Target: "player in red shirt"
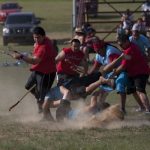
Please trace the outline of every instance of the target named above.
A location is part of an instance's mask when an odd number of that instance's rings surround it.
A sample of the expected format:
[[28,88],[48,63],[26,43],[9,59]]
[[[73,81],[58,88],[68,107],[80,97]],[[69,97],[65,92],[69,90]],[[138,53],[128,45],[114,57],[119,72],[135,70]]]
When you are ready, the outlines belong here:
[[28,90],[35,85],[36,85],[34,89],[31,92],[35,97],[37,100],[38,105],[41,111],[42,109],[42,104],[44,100],[46,94],[50,89],[52,85],[55,78],[56,71],[56,67],[55,62],[56,52],[54,48],[53,49],[52,41],[47,37],[46,37],[44,29],[41,27],[35,27],[33,31],[33,37],[35,42],[34,46],[33,55],[31,56],[25,56],[19,53],[14,53],[13,56],[16,59],[21,59],[26,62],[30,64],[32,64],[30,69],[31,73],[31,74],[25,86],[26,89]]
[[82,51],[80,51],[80,41],[77,39],[73,39],[71,42],[71,47],[67,48],[63,48],[61,52],[57,55],[56,60],[55,58],[57,65],[58,83],[58,84],[63,92],[61,93],[65,93],[63,99],[64,97],[66,98],[69,91],[66,89],[69,88],[65,85],[68,85],[69,82],[72,82],[72,78],[73,79],[76,77],[80,76],[80,74],[74,70],[78,66],[82,66],[84,68],[84,72],[83,75],[87,73],[88,67],[85,57]]
[[124,69],[127,71],[129,78],[129,84],[127,88],[128,89],[127,92],[129,94],[133,93],[135,97],[141,108],[139,109],[144,110],[145,110],[146,113],[150,113],[150,105],[148,97],[146,91],[146,83],[149,76],[150,70],[150,69],[146,61],[144,56],[141,53],[139,49],[136,45],[129,41],[128,36],[123,36],[118,39],[118,43],[123,49],[123,55],[121,55],[119,59],[114,61],[113,62],[112,64],[117,62],[118,60],[123,58],[123,59],[120,66],[115,70],[114,75],[119,73],[120,71]]

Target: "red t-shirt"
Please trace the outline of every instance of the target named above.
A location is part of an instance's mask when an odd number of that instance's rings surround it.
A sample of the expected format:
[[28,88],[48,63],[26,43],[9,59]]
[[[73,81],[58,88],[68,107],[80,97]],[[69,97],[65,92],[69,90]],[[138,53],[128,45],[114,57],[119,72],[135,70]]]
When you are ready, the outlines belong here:
[[81,62],[84,58],[84,56],[83,52],[79,50],[80,51],[74,51],[76,52],[72,51],[72,49],[70,48],[63,48],[63,50],[65,54],[65,59],[61,61],[57,64],[57,72],[60,73],[64,73],[70,75],[77,75],[78,73],[73,70],[72,67],[75,65],[79,66]]
[[148,74],[150,73],[150,69],[145,58],[141,53],[139,49],[135,44],[131,43],[129,47],[128,48],[124,50],[124,53],[132,57],[131,58],[130,60],[122,60],[121,64],[124,68],[125,69],[127,70],[129,76],[132,77],[143,74]]
[[55,62],[56,52],[53,47],[52,44],[51,40],[46,37],[43,43],[41,44],[37,44],[37,42],[34,46],[34,48],[33,55],[39,58],[41,58],[41,62],[37,64],[35,64],[31,66],[31,70],[35,71],[39,71],[39,72],[47,74],[51,73],[56,72],[56,66]]

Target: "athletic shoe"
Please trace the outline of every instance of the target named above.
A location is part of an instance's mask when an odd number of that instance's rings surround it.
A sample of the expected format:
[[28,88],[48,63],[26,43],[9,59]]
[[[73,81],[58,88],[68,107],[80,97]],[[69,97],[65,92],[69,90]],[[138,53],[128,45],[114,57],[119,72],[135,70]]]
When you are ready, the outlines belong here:
[[120,109],[121,112],[125,115],[127,115],[127,113],[125,109]]
[[61,100],[61,102],[56,111],[56,117],[57,121],[63,121],[66,117],[67,119],[67,115],[70,110],[71,110],[70,101],[66,100]]
[[145,113],[146,114],[150,115],[148,114],[150,114],[150,110],[146,110]]
[[140,107],[135,110],[137,112],[144,112],[145,110],[146,109]]

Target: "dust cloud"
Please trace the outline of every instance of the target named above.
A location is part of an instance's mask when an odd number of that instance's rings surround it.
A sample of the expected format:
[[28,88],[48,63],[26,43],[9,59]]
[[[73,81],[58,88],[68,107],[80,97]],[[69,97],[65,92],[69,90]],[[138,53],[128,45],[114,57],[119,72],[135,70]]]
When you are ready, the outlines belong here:
[[[10,111],[9,110],[10,106],[14,104],[27,92],[24,88],[24,86],[28,77],[30,73],[27,68],[7,67],[5,68],[0,68],[0,121],[2,117],[3,118],[4,118],[11,123],[12,121],[15,122],[19,122],[26,125],[34,127],[43,128],[51,130],[55,130],[60,131],[58,130],[74,129],[78,129],[95,127],[92,123],[93,123],[93,120],[90,120],[91,116],[85,115],[87,116],[82,116],[77,120],[66,120],[62,123],[53,122],[43,122],[41,121],[42,115],[37,113],[37,108],[36,101],[33,96],[29,93],[19,104]],[[130,115],[125,116],[123,120],[119,120],[113,119],[105,124],[105,125],[100,122],[99,123],[96,127],[97,127],[102,128],[113,129],[125,127],[139,127],[145,125],[150,125],[150,119],[149,115],[148,117],[143,114],[139,115],[136,115],[136,117],[130,117]],[[85,106],[85,102],[82,100],[78,100],[77,102],[73,101],[72,104],[75,109],[81,109]],[[55,109],[52,109],[52,113],[54,117],[55,115]],[[107,111],[105,118],[107,118],[108,113]],[[99,114],[99,119],[102,120],[102,119]],[[103,118],[104,116],[106,114],[103,114]]]

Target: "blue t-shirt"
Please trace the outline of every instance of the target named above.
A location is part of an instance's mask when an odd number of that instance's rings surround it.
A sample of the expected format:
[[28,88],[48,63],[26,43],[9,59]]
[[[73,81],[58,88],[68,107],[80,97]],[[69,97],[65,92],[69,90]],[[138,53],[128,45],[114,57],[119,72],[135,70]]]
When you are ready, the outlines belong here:
[[[106,65],[110,63],[109,58],[110,55],[115,54],[121,55],[122,52],[117,48],[111,45],[106,45],[106,50],[105,48],[106,52],[106,55],[104,56],[99,55],[101,54],[96,54],[96,58],[95,58],[97,62],[103,65]],[[112,88],[107,85],[101,85],[100,88],[101,88],[105,91],[109,92],[113,90]],[[107,74],[103,75],[106,77],[104,78],[109,78],[109,75],[110,77],[112,73]],[[120,65],[118,64],[117,64],[118,66]]]
[[141,34],[138,39],[134,39],[133,36],[130,36],[129,38],[130,42],[132,42],[137,45],[140,49],[143,55],[145,55],[146,51],[146,48],[150,48],[150,42],[148,38]]
[[119,56],[122,52],[117,48],[111,45],[106,45],[106,55],[104,56],[99,55],[101,54],[96,54],[96,58],[95,58],[97,62],[103,65],[106,65],[110,63],[109,58],[109,56],[113,54],[118,54]]

